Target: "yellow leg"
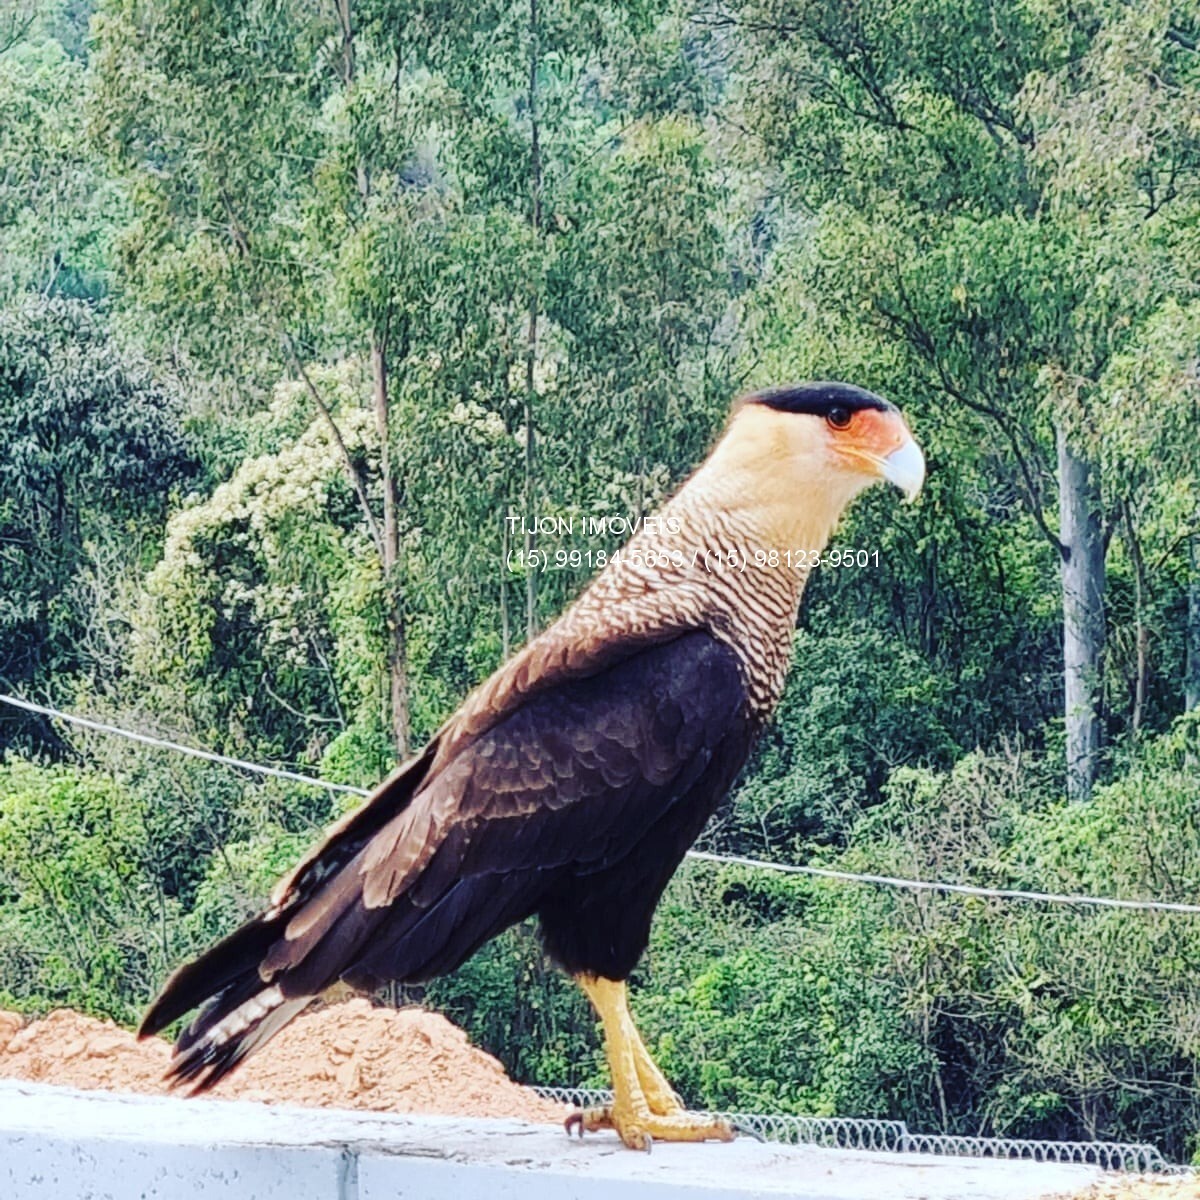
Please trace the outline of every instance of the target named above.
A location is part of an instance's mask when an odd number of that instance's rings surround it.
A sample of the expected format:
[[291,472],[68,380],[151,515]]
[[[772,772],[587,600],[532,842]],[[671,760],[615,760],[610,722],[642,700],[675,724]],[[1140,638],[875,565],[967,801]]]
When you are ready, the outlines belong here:
[[583,1132],[613,1127],[627,1147],[649,1150],[654,1140],[675,1141],[732,1140],[734,1133],[727,1121],[685,1112],[679,1100],[645,1048],[628,1008],[625,982],[585,975],[576,977],[602,1020],[606,1052],[612,1077],[614,1099],[610,1106],[574,1114],[567,1121],[568,1131],[575,1125]]
[[661,1116],[684,1112],[684,1108],[681,1100],[647,1050],[635,1025],[630,1017],[629,1026],[637,1078],[651,1112]]

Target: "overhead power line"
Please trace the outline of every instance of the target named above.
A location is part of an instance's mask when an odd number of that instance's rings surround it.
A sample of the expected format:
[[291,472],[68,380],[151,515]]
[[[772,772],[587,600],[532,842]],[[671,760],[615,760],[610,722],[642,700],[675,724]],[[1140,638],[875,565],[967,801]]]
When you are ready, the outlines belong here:
[[299,772],[250,762],[146,734],[136,732],[0,693],[0,701],[13,707],[59,720],[98,732],[117,736],[156,748],[167,749],[202,760],[218,763],[236,769],[322,788],[334,792],[349,793],[365,796],[370,794],[368,790],[321,779]]
[[701,851],[689,851],[690,858],[727,865],[737,865],[789,874],[800,874],[828,879],[918,891],[928,891],[1018,901],[1090,906],[1117,909],[1200,914],[1200,905],[1166,901],[1125,899],[1013,889],[991,888],[971,885],[919,880],[884,875],[848,872],[825,868],[778,863],[739,856],[719,855]]
[[[1140,911],[1153,911],[1200,915],[1200,904],[1153,900],[1136,900],[1028,890],[995,888],[866,873],[859,873],[693,850],[687,856],[694,860],[794,875],[802,875],[858,884],[1014,901]],[[369,790],[325,780],[299,772],[255,763],[130,730],[0,693],[0,703],[103,733],[124,738],[155,748],[169,750],[243,771],[282,779],[335,792],[369,796]]]

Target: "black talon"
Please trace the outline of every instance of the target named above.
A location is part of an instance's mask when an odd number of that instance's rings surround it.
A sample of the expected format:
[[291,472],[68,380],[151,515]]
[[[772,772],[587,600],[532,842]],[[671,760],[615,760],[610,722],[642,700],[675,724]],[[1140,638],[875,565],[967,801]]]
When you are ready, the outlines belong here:
[[754,1128],[736,1121],[728,1121],[730,1127],[735,1134],[748,1136],[760,1143],[765,1144],[766,1138]]

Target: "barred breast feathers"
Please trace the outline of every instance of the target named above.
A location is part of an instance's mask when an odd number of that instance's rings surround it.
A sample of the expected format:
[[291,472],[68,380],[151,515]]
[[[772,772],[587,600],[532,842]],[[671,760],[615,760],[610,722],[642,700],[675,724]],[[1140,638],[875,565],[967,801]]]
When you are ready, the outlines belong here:
[[768,717],[782,693],[799,603],[808,575],[808,557],[824,549],[851,495],[814,467],[809,477],[797,469],[795,447],[771,435],[778,415],[747,408],[737,417],[739,437],[727,435],[679,491],[638,532],[546,634],[567,641],[645,633],[660,628],[705,628],[734,649],[741,662],[752,711],[761,719]]
[[433,770],[448,762],[461,747],[534,692],[560,681],[592,673],[643,646],[670,639],[690,630],[706,629],[737,652],[753,717],[765,721],[783,692],[797,610],[808,573],[800,551],[818,552],[825,547],[844,508],[867,480],[848,480],[832,475],[804,424],[811,419],[749,404],[736,410],[713,452],[665,505],[656,512],[560,617],[472,693],[442,731]]

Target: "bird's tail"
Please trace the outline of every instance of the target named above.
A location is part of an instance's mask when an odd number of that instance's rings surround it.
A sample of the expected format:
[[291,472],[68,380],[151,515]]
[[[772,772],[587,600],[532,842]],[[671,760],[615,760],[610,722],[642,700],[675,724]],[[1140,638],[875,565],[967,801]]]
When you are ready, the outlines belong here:
[[278,982],[265,982],[259,972],[259,963],[280,932],[276,922],[261,916],[249,922],[205,954],[176,971],[143,1018],[137,1036],[150,1037],[198,1005],[204,1005],[178,1038],[166,1079],[173,1084],[190,1084],[194,1095],[211,1087],[251,1052],[259,1048],[312,1002],[309,995],[286,995]]
[[[211,1087],[249,1054],[263,1045],[340,977],[368,929],[367,921],[346,919],[364,915],[355,903],[360,892],[354,879],[341,888],[336,885],[369,838],[408,805],[436,752],[436,738],[421,754],[407,762],[358,809],[341,820],[276,889],[269,907],[196,959],[176,970],[143,1017],[137,1036],[148,1038],[199,1006],[199,1012],[179,1036],[166,1078],[173,1084],[190,1084],[194,1095]],[[296,919],[306,926],[303,935],[294,934]]]
[[277,984],[260,989],[217,1021],[205,1021],[203,1012],[177,1043],[167,1078],[174,1084],[191,1084],[193,1094],[207,1090],[249,1054],[262,1046],[310,1004],[312,997],[287,998]]

